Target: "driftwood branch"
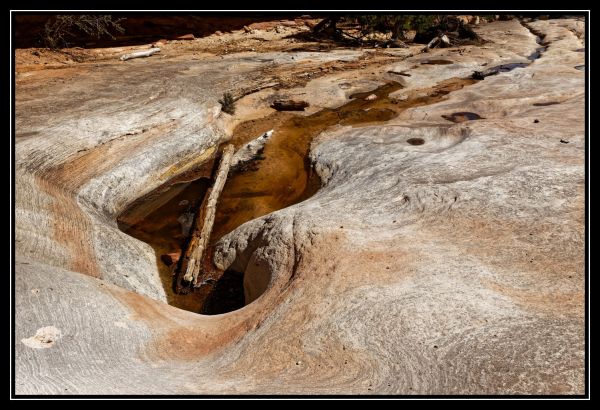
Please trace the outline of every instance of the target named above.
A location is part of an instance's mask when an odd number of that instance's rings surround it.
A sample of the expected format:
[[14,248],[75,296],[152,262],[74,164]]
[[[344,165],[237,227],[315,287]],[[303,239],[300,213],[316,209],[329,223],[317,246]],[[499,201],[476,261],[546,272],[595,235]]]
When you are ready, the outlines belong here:
[[200,212],[199,217],[204,213],[203,218],[202,228],[198,237],[192,237],[188,248],[189,256],[186,272],[183,278],[186,281],[191,283],[196,286],[201,264],[203,254],[207,246],[213,227],[218,199],[225,184],[234,152],[234,146],[230,144],[225,147],[217,173],[215,181],[206,203],[205,212]]
[[436,46],[439,41],[440,41],[439,37],[435,37],[420,51],[422,52],[426,52],[430,49]]
[[449,39],[447,35],[443,34],[433,38],[421,51],[422,52],[427,52],[428,50],[433,48],[439,45],[443,45],[447,47],[451,45],[450,39]]
[[234,155],[231,162],[231,168],[237,167],[241,164],[247,163],[257,158],[264,149],[265,145],[274,132],[273,130],[269,130],[257,138],[251,141],[239,149]]
[[200,207],[196,213],[190,238],[184,252],[180,259],[180,266],[175,268],[179,270],[175,272],[176,277],[174,285],[176,293],[185,294],[189,292],[189,282],[186,287],[182,280],[183,273],[187,270],[191,257],[198,245],[202,229],[202,224],[205,217],[208,200],[211,194],[212,188],[208,188]]
[[124,61],[131,59],[150,56],[160,51],[162,49],[158,48],[150,48],[152,49],[132,53],[121,56],[119,60]]
[[276,100],[271,104],[271,108],[273,108],[278,111],[303,111],[310,104],[304,101],[286,100]]

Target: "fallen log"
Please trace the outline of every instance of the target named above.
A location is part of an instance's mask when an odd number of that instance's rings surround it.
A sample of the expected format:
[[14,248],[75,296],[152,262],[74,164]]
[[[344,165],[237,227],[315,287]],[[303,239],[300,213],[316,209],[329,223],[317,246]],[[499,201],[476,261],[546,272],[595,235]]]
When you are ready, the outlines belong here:
[[430,49],[436,46],[439,41],[440,41],[439,37],[435,37],[420,51],[422,52],[426,52]]
[[193,222],[193,228],[190,234],[190,238],[184,251],[182,256],[179,261],[180,263],[175,268],[174,291],[179,294],[187,294],[190,290],[190,284],[183,283],[183,274],[187,271],[192,255],[198,244],[202,229],[202,224],[206,215],[206,210],[212,190],[212,188],[208,188],[198,210],[195,214],[195,218]]
[[421,51],[422,52],[426,52],[430,49],[434,48],[440,44],[446,47],[450,47],[451,43],[448,37],[444,34],[433,38]]
[[146,57],[150,56],[160,51],[162,49],[158,48],[150,48],[152,49],[132,53],[121,56],[119,60],[124,61],[131,59],[137,58]]
[[231,168],[234,168],[252,161],[259,157],[264,149],[265,145],[274,132],[273,130],[269,130],[257,138],[251,141],[239,149],[234,155],[231,162]]
[[206,208],[203,213],[201,209],[198,213],[198,218],[203,218],[202,227],[200,231],[196,229],[190,241],[186,254],[189,254],[189,258],[183,279],[196,287],[197,281],[200,270],[203,254],[207,247],[214,223],[217,203],[222,190],[225,184],[234,152],[234,146],[230,144],[224,148],[223,153],[214,184],[205,204],[201,205]]
[[284,100],[277,100],[272,103],[271,107],[279,111],[303,111],[310,104],[304,101]]

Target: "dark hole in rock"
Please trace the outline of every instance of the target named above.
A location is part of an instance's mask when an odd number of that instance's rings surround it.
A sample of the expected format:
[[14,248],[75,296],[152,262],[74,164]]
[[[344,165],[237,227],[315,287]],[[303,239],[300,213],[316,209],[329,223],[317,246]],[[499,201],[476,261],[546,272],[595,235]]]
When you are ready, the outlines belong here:
[[411,138],[407,140],[407,144],[408,143],[411,145],[423,145],[425,142],[425,140],[421,138]]
[[583,71],[585,70],[585,65],[580,65],[573,67],[578,70]]
[[161,259],[162,261],[165,265],[170,267],[171,265],[175,264],[179,261],[181,254],[180,252],[172,252],[174,253],[170,253],[161,255]]
[[580,48],[573,51],[577,52],[585,52],[585,48]]
[[213,315],[227,313],[241,308],[245,305],[243,279],[245,274],[232,270],[228,270],[213,284],[209,284],[210,289],[200,313],[207,315]]
[[548,106],[553,105],[560,104],[560,102],[552,101],[551,102],[547,102],[533,103],[533,106]]
[[473,112],[457,112],[449,115],[442,115],[443,118],[449,121],[456,123],[461,123],[467,121],[483,119],[486,119]]
[[428,65],[445,65],[454,64],[454,62],[449,60],[441,59],[432,59],[430,60],[422,61],[421,64]]

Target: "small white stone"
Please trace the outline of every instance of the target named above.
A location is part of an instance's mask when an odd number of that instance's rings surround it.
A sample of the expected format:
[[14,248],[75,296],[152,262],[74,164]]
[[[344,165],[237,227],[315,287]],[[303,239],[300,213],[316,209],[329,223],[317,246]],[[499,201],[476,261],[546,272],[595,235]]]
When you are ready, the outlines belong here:
[[53,326],[46,326],[48,327],[43,327],[37,330],[35,335],[31,337],[22,339],[20,341],[28,347],[36,349],[44,348],[48,348],[52,347],[55,343],[61,336],[60,330]]

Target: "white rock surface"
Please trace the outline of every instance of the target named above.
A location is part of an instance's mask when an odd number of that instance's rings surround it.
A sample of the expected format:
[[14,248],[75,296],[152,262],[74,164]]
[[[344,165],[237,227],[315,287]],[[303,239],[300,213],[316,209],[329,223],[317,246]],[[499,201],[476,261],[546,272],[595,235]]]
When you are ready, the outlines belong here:
[[[529,66],[493,76],[450,94],[444,102],[409,109],[385,125],[332,128],[314,140],[311,156],[325,186],[309,200],[244,224],[221,240],[215,261],[245,272],[246,293],[254,302],[235,312],[214,316],[197,315],[165,305],[152,248],[118,231],[114,218],[128,203],[181,172],[225,138],[218,120],[218,97],[238,81],[255,81],[254,72],[265,62],[233,56],[198,63],[162,60],[132,60],[143,71],[134,75],[117,65],[41,86],[32,75],[16,85],[16,392],[22,394],[213,394],[217,393],[374,394],[582,394],[584,390],[584,72],[573,68],[584,63],[581,39],[582,23],[572,20],[549,20],[530,23],[550,41],[547,52]],[[376,77],[392,70],[412,73],[397,95],[430,87],[444,79],[467,75],[482,66],[524,60],[537,47],[534,36],[516,21],[483,24],[477,31],[494,42],[459,54],[450,49],[433,50],[426,58],[452,58],[454,65],[419,65],[420,55],[378,69]],[[49,349],[32,349],[20,342],[48,325],[60,330],[62,338]],[[340,72],[319,92],[309,83],[303,98],[312,105],[329,95],[340,96]],[[473,111],[486,119],[455,124],[440,117],[458,111]],[[307,53],[302,58],[332,58],[326,53]],[[408,145],[408,138],[423,138],[423,145]],[[297,63],[286,55],[277,64]]]

